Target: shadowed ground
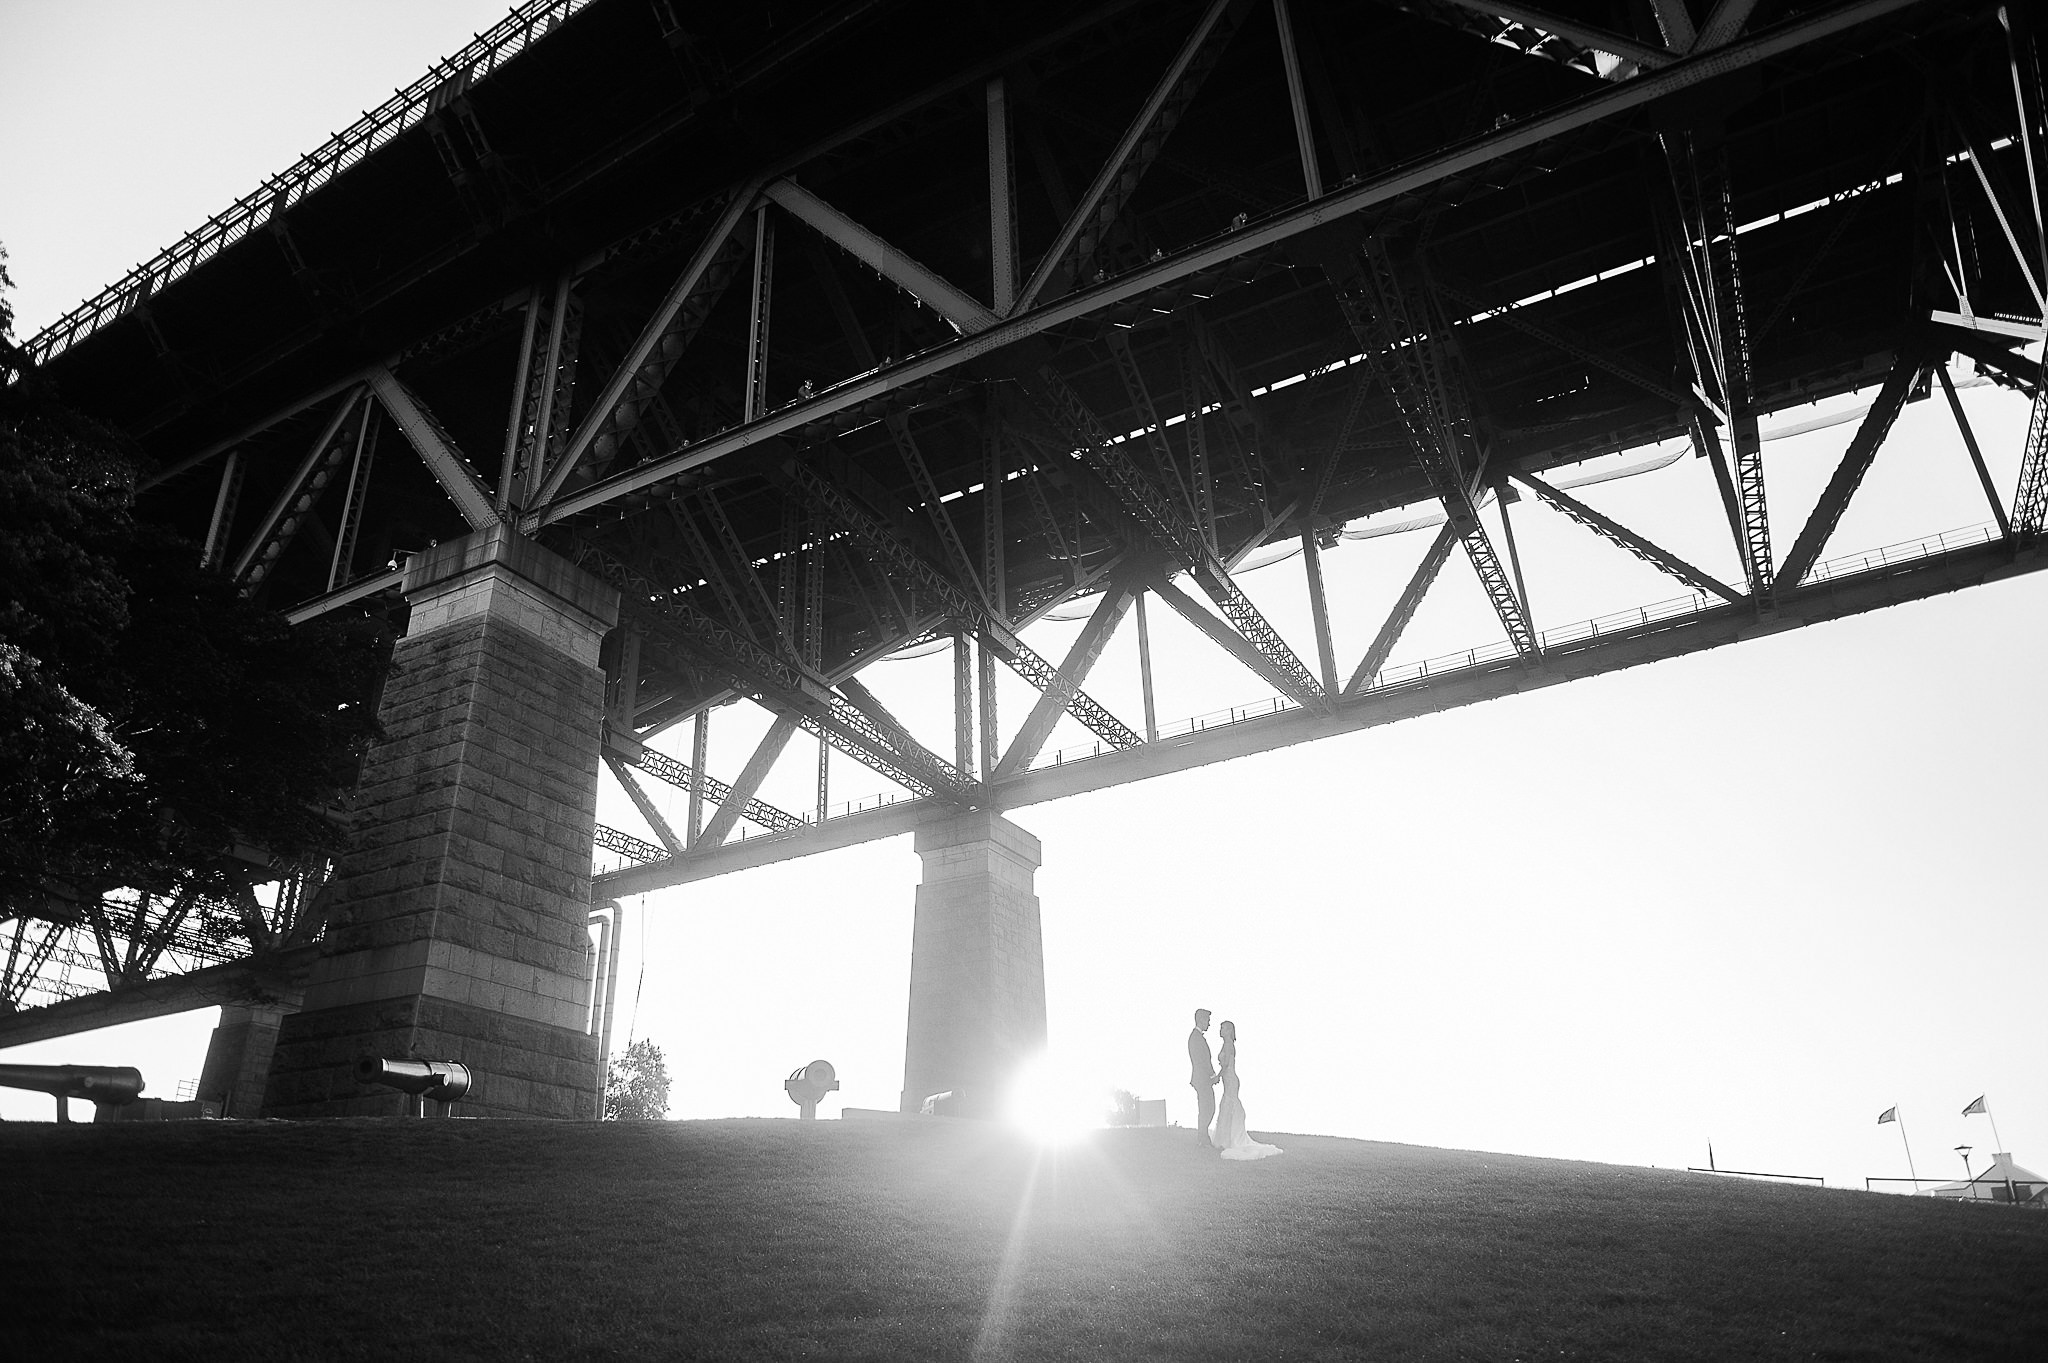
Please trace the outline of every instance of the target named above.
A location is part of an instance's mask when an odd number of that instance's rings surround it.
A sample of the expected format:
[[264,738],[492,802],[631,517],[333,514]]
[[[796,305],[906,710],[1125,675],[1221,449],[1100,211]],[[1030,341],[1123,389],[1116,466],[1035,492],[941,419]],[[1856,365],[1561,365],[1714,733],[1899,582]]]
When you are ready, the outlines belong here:
[[0,1128],[7,1193],[0,1201],[0,1354],[24,1358],[865,1358],[1448,1359],[2036,1359],[2048,1345],[2048,1216],[2023,1210],[1734,1181],[1662,1171],[1283,1135],[1284,1157],[1248,1164],[1223,1163],[1182,1130],[1103,1131],[1075,1146],[1045,1149],[980,1124],[763,1121],[582,1124],[359,1119],[313,1123],[199,1123]]

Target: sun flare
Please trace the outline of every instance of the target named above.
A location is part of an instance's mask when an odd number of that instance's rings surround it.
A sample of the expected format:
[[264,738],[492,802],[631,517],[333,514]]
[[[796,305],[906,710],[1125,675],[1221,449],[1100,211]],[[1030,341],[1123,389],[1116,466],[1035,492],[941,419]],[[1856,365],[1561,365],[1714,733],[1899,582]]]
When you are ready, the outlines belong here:
[[1042,1054],[1023,1064],[1012,1084],[1002,1113],[1005,1122],[1045,1144],[1066,1144],[1104,1125],[1104,1099],[1085,1083],[1074,1081],[1053,1064],[1049,1057]]

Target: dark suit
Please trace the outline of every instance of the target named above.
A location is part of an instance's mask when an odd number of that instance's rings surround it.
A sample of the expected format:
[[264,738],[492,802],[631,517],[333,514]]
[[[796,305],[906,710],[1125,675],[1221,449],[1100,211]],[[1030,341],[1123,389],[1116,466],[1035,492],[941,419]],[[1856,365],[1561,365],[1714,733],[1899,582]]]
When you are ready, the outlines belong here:
[[1215,1114],[1215,1087],[1216,1077],[1211,1050],[1204,1034],[1199,1028],[1191,1028],[1188,1039],[1188,1050],[1191,1066],[1190,1084],[1195,1093],[1198,1110],[1198,1128],[1205,1143],[1209,1141],[1209,1129]]

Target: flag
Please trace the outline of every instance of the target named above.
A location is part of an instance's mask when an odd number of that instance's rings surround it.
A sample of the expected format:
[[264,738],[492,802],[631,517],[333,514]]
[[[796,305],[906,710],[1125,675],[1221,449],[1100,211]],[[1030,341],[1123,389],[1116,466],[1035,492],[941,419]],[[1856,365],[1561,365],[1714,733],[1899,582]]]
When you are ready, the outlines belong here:
[[1895,1106],[1882,1112],[1877,1119],[1877,1124],[1883,1124],[1889,1122],[1895,1122],[1897,1119],[1897,1109]]
[[1983,1114],[1989,1116],[1984,1096],[1981,1095],[1964,1109],[1961,1115]]

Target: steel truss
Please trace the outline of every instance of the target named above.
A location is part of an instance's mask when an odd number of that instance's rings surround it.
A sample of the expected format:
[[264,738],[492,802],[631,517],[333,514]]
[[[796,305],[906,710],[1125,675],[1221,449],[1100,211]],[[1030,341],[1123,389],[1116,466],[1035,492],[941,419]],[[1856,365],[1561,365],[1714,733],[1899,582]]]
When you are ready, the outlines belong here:
[[[1503,504],[1504,556],[1480,515],[1485,494],[1513,485],[1736,614],[1813,599],[1808,576],[1905,398],[1946,352],[1864,343],[1892,323],[1850,295],[1887,289],[1896,120],[1865,148],[1790,153],[1801,135],[1886,117],[1847,54],[1897,80],[1906,46],[1947,70],[1994,36],[1984,20],[1914,0],[1795,4],[1752,33],[1743,0],[1723,0],[1697,25],[1685,4],[1653,0],[1654,39],[1523,4],[1446,0],[1356,6],[1285,0],[1260,24],[1251,0],[1214,0],[1193,13],[1117,3],[1018,17],[1016,46],[964,49],[827,124],[787,92],[834,79],[832,62],[780,46],[543,173],[509,168],[575,142],[603,112],[564,99],[550,143],[516,148],[517,121],[493,115],[494,85],[545,100],[516,64],[445,88],[425,144],[445,161],[467,229],[505,258],[448,247],[466,274],[433,309],[335,363],[294,334],[267,352],[254,335],[218,370],[232,419],[138,404],[134,426],[159,443],[167,504],[185,472],[222,459],[197,513],[209,550],[257,592],[328,591],[301,613],[387,601],[397,574],[357,577],[355,561],[381,528],[368,488],[376,420],[396,427],[417,458],[377,462],[378,495],[404,502],[421,539],[508,520],[622,589],[631,644],[612,648],[612,769],[660,842],[600,829],[599,843],[656,875],[689,876],[732,857],[740,820],[783,842],[846,836],[824,825],[831,747],[905,788],[920,809],[996,804],[1055,783],[1040,755],[1061,715],[1073,714],[1121,771],[1162,764],[1143,599],[1154,592],[1312,722],[1334,729],[1410,687],[1392,654],[1454,549],[1471,561],[1509,643],[1494,670],[1548,666]],[[1684,434],[1716,466],[1748,596],[1573,496],[1557,468],[1634,443]],[[1341,689],[1320,558],[1346,520],[1435,500],[1447,519]],[[1758,415],[1882,378],[1878,400],[1774,579]],[[952,643],[952,762],[920,744],[855,675],[906,644]],[[91,329],[138,327],[135,351],[191,385],[195,327],[162,280],[52,348],[89,374]],[[1298,539],[1304,551],[1317,657],[1306,665],[1232,576],[1248,549]],[[314,199],[288,194],[293,277],[326,281],[322,331],[341,332],[354,298],[406,299],[404,280],[320,259]],[[1137,614],[1146,705],[1143,736],[1082,689],[1122,621]],[[737,695],[767,707],[775,725],[730,785],[703,770],[708,709]],[[1739,72],[1769,86],[1773,99],[1726,112],[1736,132],[1709,152],[1663,116],[1675,96],[1711,104]],[[819,740],[815,819],[763,803],[756,792],[798,729]],[[2016,255],[2027,242],[2015,167],[1977,120],[1969,160]],[[2048,419],[2037,396],[2010,536],[2022,553],[2048,514]],[[1102,599],[1057,667],[1018,637],[1052,605],[1100,588]],[[1782,212],[1785,189],[1824,196],[1808,225],[1739,236],[1737,188]],[[1004,747],[994,699],[998,658],[1039,692]],[[627,71],[635,49],[601,36],[631,6],[600,0],[582,21]],[[689,793],[691,816],[671,828],[639,782],[649,775]],[[761,112],[759,152],[691,140]],[[1412,47],[1428,64],[1411,90],[1372,54]],[[1671,365],[1646,296],[1660,277],[1670,286]],[[690,762],[643,743],[695,718]],[[2041,386],[2008,344],[1987,362],[2011,384]],[[1839,343],[1801,320],[1810,306],[1839,321]],[[1750,294],[1776,304],[1760,327],[1747,315]],[[318,517],[340,501],[331,556]],[[490,241],[499,216],[530,235]],[[462,450],[493,454],[489,480]]]

